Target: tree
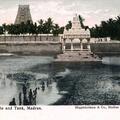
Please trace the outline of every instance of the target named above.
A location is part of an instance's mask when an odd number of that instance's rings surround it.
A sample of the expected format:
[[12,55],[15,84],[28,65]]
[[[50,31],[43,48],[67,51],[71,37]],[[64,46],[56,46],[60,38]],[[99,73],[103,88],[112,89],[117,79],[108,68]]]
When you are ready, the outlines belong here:
[[0,26],[0,34],[3,34],[4,32],[3,28],[4,27]]
[[65,27],[60,27],[59,30],[59,34],[63,34],[64,30]]
[[3,32],[4,34],[7,30],[7,26],[5,22],[2,26],[3,28]]
[[58,24],[55,24],[53,27],[53,28],[52,32],[54,36],[58,36],[59,32],[60,29]]
[[47,21],[46,20],[43,26],[43,30],[45,34],[51,34],[52,32],[53,26],[53,22],[51,18],[48,18]]
[[45,33],[43,31],[44,26],[44,22],[41,18],[38,22],[39,24],[37,28],[37,32],[40,34],[41,34]]
[[68,21],[67,25],[64,27],[68,30],[71,29],[72,25],[72,22],[70,21]]
[[82,28],[86,28],[85,27],[83,22],[86,20],[80,15],[79,16],[79,20]]
[[95,25],[95,27],[90,28],[92,38],[93,37],[112,37],[110,38],[114,40],[115,39],[120,40],[120,16],[117,16],[115,19],[111,18],[106,21],[101,21],[101,24],[99,26]]
[[26,33],[27,33],[31,34],[33,30],[32,29],[32,25],[34,24],[29,21],[27,21],[26,25],[25,23],[26,29]]

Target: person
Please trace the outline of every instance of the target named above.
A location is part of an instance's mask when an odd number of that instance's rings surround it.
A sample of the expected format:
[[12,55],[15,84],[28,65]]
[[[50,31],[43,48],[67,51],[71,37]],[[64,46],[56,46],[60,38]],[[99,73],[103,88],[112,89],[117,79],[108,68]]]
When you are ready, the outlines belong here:
[[39,90],[40,90],[40,87],[36,88]]
[[23,105],[29,105],[29,102],[27,98],[27,89],[25,83],[23,86]]
[[10,101],[9,105],[16,105],[15,98],[13,98],[11,102]]
[[25,97],[27,93],[27,89],[25,85],[23,85],[23,94]]
[[37,87],[34,91],[34,94],[36,97],[37,93]]
[[23,100],[23,105],[29,105],[29,102],[26,96]]
[[45,85],[42,85],[42,90],[44,93],[45,89]]
[[20,91],[19,96],[19,105],[22,105],[21,93]]
[[47,87],[49,87],[49,80],[47,80]]
[[49,84],[52,84],[52,80],[50,78],[49,80]]
[[34,95],[33,93],[33,99],[34,103],[32,104],[36,105],[36,100],[37,92],[37,88],[33,91]]
[[45,86],[45,82],[43,80],[42,82],[42,86]]
[[32,101],[33,97],[32,89],[30,89],[29,94],[29,104],[32,105]]

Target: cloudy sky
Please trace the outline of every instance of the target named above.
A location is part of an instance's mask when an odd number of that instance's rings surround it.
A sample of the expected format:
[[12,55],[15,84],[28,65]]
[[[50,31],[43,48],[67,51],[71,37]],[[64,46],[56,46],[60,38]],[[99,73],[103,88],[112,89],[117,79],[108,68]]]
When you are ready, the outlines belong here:
[[31,12],[34,23],[35,22],[42,18],[43,19],[47,19],[48,17],[52,17],[55,23],[57,23],[61,25],[65,25],[66,24],[68,20],[72,20],[72,18],[76,13],[82,15],[85,19],[85,24],[90,26],[94,26],[94,24],[100,24],[101,19],[102,20],[106,20],[109,18],[113,17],[113,18],[119,15],[120,15],[120,0],[0,0],[0,24],[7,23],[14,23],[15,18],[17,13],[18,5],[21,4],[30,4]]

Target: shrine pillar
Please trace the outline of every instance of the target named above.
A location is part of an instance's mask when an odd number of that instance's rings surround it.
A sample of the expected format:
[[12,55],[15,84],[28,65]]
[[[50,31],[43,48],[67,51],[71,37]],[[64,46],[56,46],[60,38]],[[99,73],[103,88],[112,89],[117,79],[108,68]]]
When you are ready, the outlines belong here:
[[86,40],[88,41],[87,49],[90,51],[91,51],[90,40],[91,39]]
[[83,50],[83,46],[82,39],[78,39],[80,40],[80,50],[82,51]]
[[63,42],[63,46],[62,44],[63,48],[63,52],[67,51],[66,50],[66,39],[64,37]]
[[73,51],[74,50],[73,45],[73,39],[71,39],[71,51]]

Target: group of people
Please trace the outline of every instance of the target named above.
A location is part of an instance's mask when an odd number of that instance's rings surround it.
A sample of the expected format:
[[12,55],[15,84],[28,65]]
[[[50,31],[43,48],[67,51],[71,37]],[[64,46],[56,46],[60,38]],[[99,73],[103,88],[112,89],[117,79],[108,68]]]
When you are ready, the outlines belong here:
[[[23,91],[19,93],[19,105],[36,105],[37,90],[40,89],[39,87],[34,89],[35,90],[30,89],[28,93],[27,89],[26,84],[24,84],[22,90]],[[49,87],[49,83],[50,84],[53,82],[51,80],[47,80],[45,84],[45,81],[42,81],[41,84],[41,89],[44,93],[45,90],[45,86]],[[9,105],[16,105],[16,101],[14,97],[11,102],[10,101]]]
[[[36,105],[37,89],[39,88],[36,88],[36,89],[32,91],[32,89],[29,90],[29,92],[27,92],[27,87],[24,85],[23,84],[22,93],[20,91],[19,96],[19,105]],[[14,97],[11,102],[10,101],[9,105],[16,105],[16,102]]]
[[27,89],[25,85],[23,87],[23,102],[22,104],[21,93],[19,93],[19,105],[23,105],[21,104],[26,105],[36,105],[36,101],[37,91],[37,87],[36,89],[32,91],[32,89],[29,90],[28,95],[27,93]]

